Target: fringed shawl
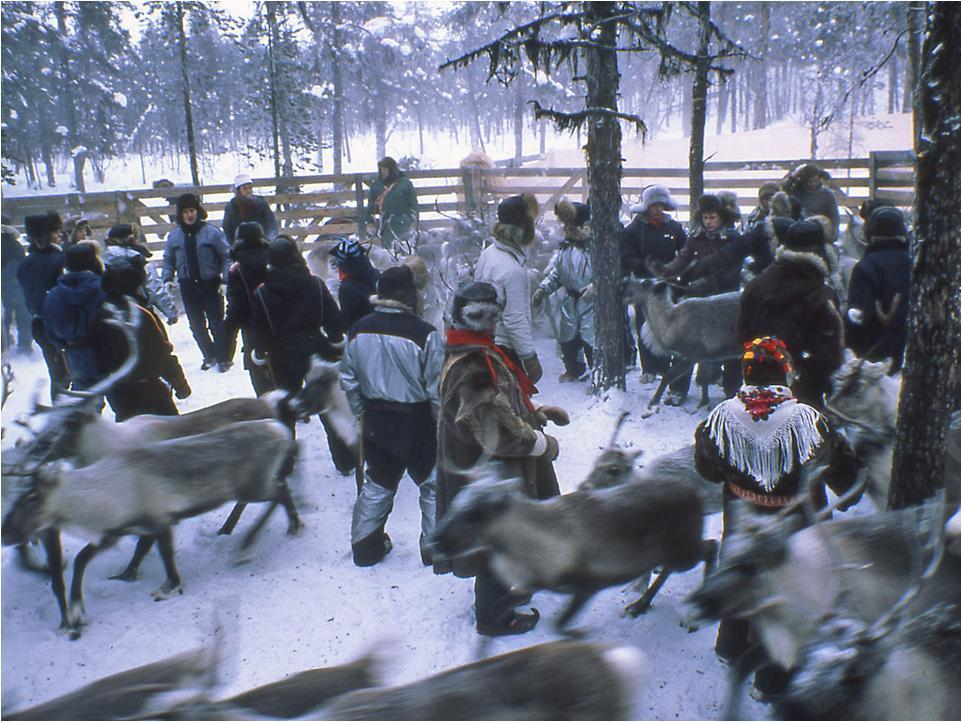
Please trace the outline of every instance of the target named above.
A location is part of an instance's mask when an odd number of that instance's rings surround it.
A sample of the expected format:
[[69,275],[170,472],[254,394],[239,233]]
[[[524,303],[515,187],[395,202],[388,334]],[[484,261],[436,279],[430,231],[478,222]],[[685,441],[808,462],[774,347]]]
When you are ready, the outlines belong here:
[[819,413],[812,407],[797,402],[787,387],[780,386],[758,387],[744,386],[739,395],[761,389],[767,389],[785,398],[763,416],[752,414],[738,395],[718,405],[711,413],[706,422],[709,437],[716,446],[724,459],[733,467],[756,481],[760,488],[766,492],[772,492],[780,479],[791,471],[796,463],[801,464],[809,460],[824,441],[818,429]]

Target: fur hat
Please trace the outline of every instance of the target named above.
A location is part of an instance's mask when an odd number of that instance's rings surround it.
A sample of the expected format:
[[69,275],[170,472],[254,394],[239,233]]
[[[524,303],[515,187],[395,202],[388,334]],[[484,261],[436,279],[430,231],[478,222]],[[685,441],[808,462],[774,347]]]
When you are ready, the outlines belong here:
[[276,268],[296,265],[307,265],[295,241],[289,237],[281,235],[277,237],[270,243],[269,250],[269,265]]
[[182,220],[182,214],[185,209],[194,208],[198,210],[198,220],[205,220],[207,217],[207,212],[203,207],[198,197],[192,193],[185,193],[177,198],[176,205],[176,216],[178,221]]
[[387,269],[382,272],[377,283],[378,300],[400,303],[415,313],[418,305],[417,298],[417,290],[415,285],[414,274],[410,266],[404,265],[399,265]]
[[797,221],[789,227],[787,237],[784,245],[791,250],[798,251],[821,252],[825,241],[823,229],[820,224],[810,219]]
[[51,232],[55,231],[59,231],[63,229],[63,220],[59,213],[55,210],[48,210],[46,215],[47,215],[49,223],[49,229]]
[[746,384],[755,386],[776,384],[788,386],[791,382],[794,374],[793,361],[783,341],[775,336],[766,336],[743,342],[744,351],[740,363],[743,377]]
[[246,221],[239,224],[235,233],[235,244],[239,246],[256,246],[264,242],[264,233],[261,224],[255,221]]
[[772,216],[787,218],[794,218],[791,199],[788,194],[783,191],[777,191],[771,198],[770,208]]
[[107,234],[107,240],[125,240],[134,234],[134,228],[129,224],[114,224],[109,230]]
[[83,241],[72,245],[66,249],[64,267],[66,272],[73,272],[90,271],[101,275],[104,270],[102,262],[99,256],[99,244],[89,241]]
[[700,215],[707,213],[716,213],[721,217],[723,226],[726,226],[740,218],[740,214],[734,213],[730,206],[724,205],[718,195],[706,194],[700,197],[698,201],[698,210]]
[[244,185],[252,184],[252,178],[247,174],[242,173],[235,176],[233,183],[233,187],[235,190],[239,188]]
[[555,205],[554,212],[559,221],[566,226],[572,226],[579,227],[585,225],[590,220],[590,210],[587,204],[579,202],[574,202],[563,199]]
[[139,265],[125,258],[114,261],[105,269],[101,281],[101,287],[108,300],[115,302],[124,296],[135,295],[147,280],[147,274],[143,264]]
[[836,235],[835,227],[831,220],[827,216],[821,215],[813,215],[805,218],[804,220],[811,221],[817,223],[822,229],[824,241],[830,243],[835,239]]
[[52,231],[50,224],[50,217],[45,213],[43,214],[38,214],[25,217],[24,224],[26,233],[29,238],[46,238]]
[[461,287],[454,296],[452,310],[452,321],[455,328],[481,332],[493,329],[500,317],[503,310],[496,290],[492,285],[482,282],[471,282]]
[[906,240],[908,236],[908,231],[903,214],[898,208],[891,206],[883,206],[875,209],[871,214],[866,224],[865,233],[866,239],[870,242],[876,239],[891,238]]
[[419,256],[413,255],[409,255],[401,258],[401,264],[407,267],[411,270],[415,288],[419,291],[426,287],[430,279],[430,275],[425,260]]
[[739,205],[737,193],[733,191],[724,190],[717,193],[717,196],[723,208],[727,209],[734,220],[741,220],[741,213]]
[[537,200],[533,194],[526,194],[510,196],[500,202],[497,211],[498,221],[493,230],[493,234],[500,240],[519,247],[527,246],[534,242],[535,223],[540,209]]
[[781,191],[781,186],[776,182],[771,181],[763,183],[759,188],[758,195],[759,202],[767,198],[770,199],[775,195]]
[[659,203],[665,206],[667,210],[675,210],[677,207],[677,203],[670,193],[666,186],[655,184],[647,187],[643,190],[642,195],[641,202],[633,205],[629,209],[631,213],[646,213],[653,203]]
[[336,265],[342,264],[352,258],[362,257],[365,253],[363,248],[356,240],[350,239],[341,239],[333,248],[330,253],[331,257]]

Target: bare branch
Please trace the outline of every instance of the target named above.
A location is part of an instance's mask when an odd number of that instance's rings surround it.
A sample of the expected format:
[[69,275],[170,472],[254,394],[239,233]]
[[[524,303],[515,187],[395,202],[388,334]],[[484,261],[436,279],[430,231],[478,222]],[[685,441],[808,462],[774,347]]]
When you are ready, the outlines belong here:
[[535,118],[539,120],[544,117],[553,121],[559,130],[573,132],[580,128],[589,120],[593,118],[604,117],[613,118],[633,124],[637,132],[644,137],[647,133],[647,127],[644,121],[636,115],[623,113],[602,107],[591,107],[575,112],[566,112],[543,108],[538,101],[528,101],[534,108]]

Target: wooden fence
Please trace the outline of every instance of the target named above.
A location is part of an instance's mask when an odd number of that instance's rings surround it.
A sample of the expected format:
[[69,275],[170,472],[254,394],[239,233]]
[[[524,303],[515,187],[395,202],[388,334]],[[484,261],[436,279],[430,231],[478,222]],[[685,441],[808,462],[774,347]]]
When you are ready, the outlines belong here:
[[[562,197],[587,199],[586,169],[524,166],[483,169],[460,168],[420,170],[407,173],[418,192],[421,230],[449,227],[456,217],[471,215],[493,223],[497,201],[506,196],[524,192],[535,193],[546,212]],[[24,216],[56,209],[64,217],[84,215],[89,219],[96,238],[103,238],[113,223],[139,224],[150,249],[159,250],[172,226],[173,202],[182,192],[201,194],[211,222],[219,226],[233,187],[227,184],[214,185],[2,198],[2,212],[21,228]],[[374,174],[352,174],[339,176],[325,175],[254,179],[255,190],[272,204],[282,230],[306,245],[321,240],[356,234],[365,239],[369,229],[355,221],[366,214],[367,196]],[[817,163],[829,172],[840,206],[856,210],[866,197],[875,196],[909,210],[914,204],[914,155],[910,152],[872,152],[869,157],[849,160],[821,160]],[[803,160],[710,162],[705,165],[705,192],[736,191],[742,211],[747,214],[756,204],[758,186],[767,181],[780,181]],[[680,203],[676,215],[682,221],[689,219],[688,168],[625,168],[622,189],[624,215],[649,183],[665,184]],[[553,213],[547,212],[544,220],[554,223]],[[848,223],[847,213],[842,213],[842,226]]]

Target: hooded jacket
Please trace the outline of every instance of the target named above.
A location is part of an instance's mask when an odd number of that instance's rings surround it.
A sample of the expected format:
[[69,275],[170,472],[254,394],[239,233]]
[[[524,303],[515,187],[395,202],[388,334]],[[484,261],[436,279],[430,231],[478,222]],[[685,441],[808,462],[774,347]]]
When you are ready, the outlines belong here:
[[57,284],[47,294],[42,306],[44,329],[49,339],[64,350],[72,379],[76,385],[84,388],[96,382],[102,375],[98,367],[95,355],[89,341],[90,325],[105,299],[101,286],[101,277],[91,271],[67,272],[58,279]]
[[230,254],[233,260],[228,273],[226,294],[227,302],[225,322],[232,339],[238,329],[244,328],[249,324],[252,314],[252,307],[255,291],[264,281],[267,270],[269,255],[269,247],[265,242],[252,246],[244,244],[235,246]]
[[48,291],[55,286],[64,269],[65,255],[58,245],[52,244],[41,250],[31,244],[28,250],[27,255],[17,270],[17,279],[20,283],[29,311],[36,317],[42,316],[44,299]]

